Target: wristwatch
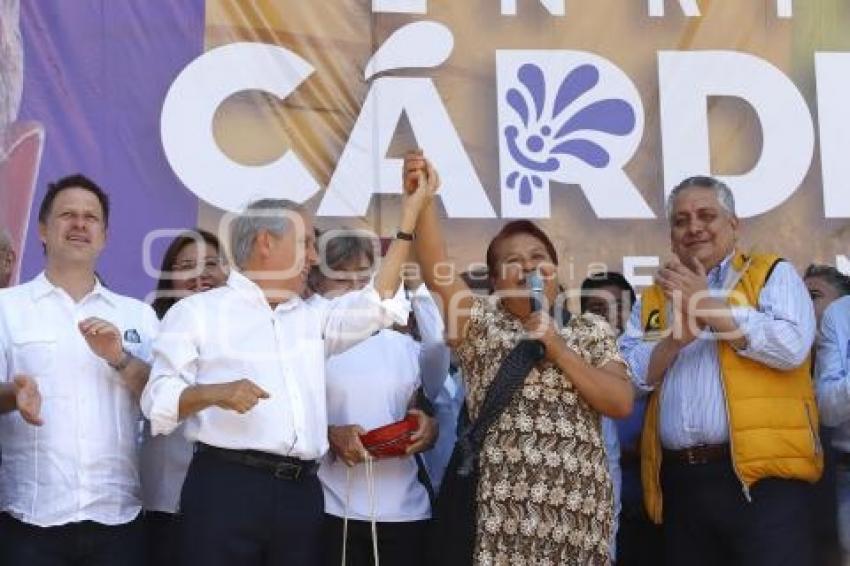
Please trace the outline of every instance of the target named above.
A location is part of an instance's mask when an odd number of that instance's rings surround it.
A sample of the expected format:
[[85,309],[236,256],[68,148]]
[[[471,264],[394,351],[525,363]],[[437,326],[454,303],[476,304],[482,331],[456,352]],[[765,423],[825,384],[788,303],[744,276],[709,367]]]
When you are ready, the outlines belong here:
[[124,348],[122,348],[122,356],[120,360],[115,364],[109,363],[109,366],[113,369],[120,372],[124,370],[130,363],[133,357],[131,353]]
[[403,240],[410,242],[414,241],[414,234],[402,231],[403,230],[399,229],[396,234],[396,239]]

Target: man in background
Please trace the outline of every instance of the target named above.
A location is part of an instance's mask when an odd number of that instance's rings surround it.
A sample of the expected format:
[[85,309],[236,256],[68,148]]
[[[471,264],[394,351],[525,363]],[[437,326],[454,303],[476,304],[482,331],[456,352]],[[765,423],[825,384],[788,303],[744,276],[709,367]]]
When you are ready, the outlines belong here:
[[[635,396],[633,413],[627,418],[615,420],[603,419],[603,430],[606,434],[606,441],[610,444],[610,423],[614,423],[619,447],[619,467],[621,474],[619,489],[615,489],[615,494],[619,496],[616,539],[616,563],[620,566],[656,566],[662,563],[661,530],[649,520],[644,508],[641,483],[640,456],[640,439],[646,407],[647,396]],[[580,303],[582,312],[590,312],[606,318],[618,336],[622,335],[636,299],[635,291],[622,274],[610,271],[591,274],[582,284]],[[609,464],[617,464],[609,451]]]

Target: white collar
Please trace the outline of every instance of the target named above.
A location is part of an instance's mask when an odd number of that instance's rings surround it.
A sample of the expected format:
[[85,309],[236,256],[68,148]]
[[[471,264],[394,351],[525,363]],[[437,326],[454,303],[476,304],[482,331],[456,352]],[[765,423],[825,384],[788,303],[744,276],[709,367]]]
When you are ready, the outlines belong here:
[[[60,291],[67,295],[66,291],[60,287],[53,284],[47,277],[44,270],[31,282],[31,295],[34,301],[38,301],[52,293]],[[82,300],[95,296],[105,299],[111,306],[116,306],[115,298],[113,293],[103,285],[99,278],[95,275],[95,283],[93,289]]]
[[226,285],[249,300],[263,305],[271,310],[278,311],[287,311],[295,309],[303,303],[303,301],[300,296],[295,295],[291,298],[278,304],[273,310],[262,289],[253,281],[235,269],[231,269],[227,280]]

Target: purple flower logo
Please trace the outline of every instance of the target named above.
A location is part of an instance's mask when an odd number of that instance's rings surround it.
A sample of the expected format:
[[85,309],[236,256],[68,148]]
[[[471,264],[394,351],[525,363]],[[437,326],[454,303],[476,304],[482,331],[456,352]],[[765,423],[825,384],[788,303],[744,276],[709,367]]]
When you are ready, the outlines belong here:
[[510,125],[504,128],[506,147],[515,164],[506,179],[508,188],[519,192],[519,203],[530,206],[534,197],[534,188],[539,189],[554,176],[562,164],[561,159],[565,156],[571,156],[596,169],[606,168],[612,157],[599,141],[600,135],[588,135],[593,132],[615,136],[626,136],[632,133],[637,125],[635,111],[631,104],[620,98],[606,98],[585,102],[578,100],[599,86],[600,74],[598,68],[591,64],[583,64],[572,69],[560,83],[550,109],[547,113],[547,88],[546,77],[540,67],[531,63],[520,65],[516,75],[519,83],[506,91],[505,100],[521,121],[522,126]]

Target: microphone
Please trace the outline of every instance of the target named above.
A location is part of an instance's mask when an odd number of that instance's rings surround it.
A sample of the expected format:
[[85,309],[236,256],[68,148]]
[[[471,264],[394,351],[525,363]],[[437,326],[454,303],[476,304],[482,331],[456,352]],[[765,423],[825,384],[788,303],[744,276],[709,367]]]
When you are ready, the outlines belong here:
[[535,270],[528,275],[526,280],[527,286],[530,292],[530,300],[531,312],[536,312],[542,310],[545,299],[544,292],[544,282],[539,270]]
[[[533,272],[529,273],[526,279],[526,283],[530,293],[530,305],[532,313],[542,310],[545,301],[544,288],[544,282],[539,270],[535,269]],[[528,340],[533,346],[529,354],[533,360],[542,360],[545,356],[545,348],[543,343],[538,340]]]

